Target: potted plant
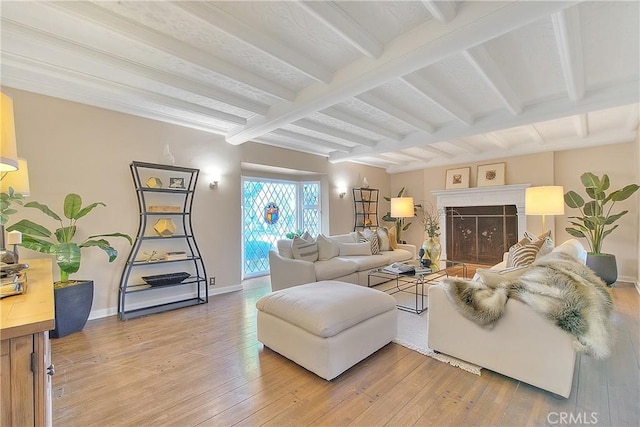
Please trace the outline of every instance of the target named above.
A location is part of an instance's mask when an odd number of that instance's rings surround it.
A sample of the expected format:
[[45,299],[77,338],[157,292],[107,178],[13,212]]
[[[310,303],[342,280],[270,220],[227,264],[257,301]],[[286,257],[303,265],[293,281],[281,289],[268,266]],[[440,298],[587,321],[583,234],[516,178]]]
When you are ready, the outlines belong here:
[[[404,243],[401,239],[401,235],[402,231],[406,231],[410,227],[412,223],[411,222],[405,223],[405,218],[398,218],[392,217],[390,212],[387,212],[382,218],[383,221],[388,222],[394,222],[396,229],[396,239],[397,243]],[[397,196],[399,198],[403,197],[405,190],[404,186],[399,192]],[[387,202],[391,202],[391,197],[387,196],[382,196]],[[414,205],[414,215],[416,209]]]
[[107,254],[109,263],[117,259],[118,251],[103,237],[121,237],[127,239],[131,245],[133,240],[129,235],[121,233],[114,233],[93,235],[78,243],[72,241],[76,235],[76,222],[97,207],[106,205],[101,202],[95,202],[83,207],[81,196],[71,193],[65,197],[63,207],[64,216],[68,221],[64,220],[47,206],[36,202],[30,202],[23,205],[28,208],[36,208],[48,216],[59,222],[59,227],[53,232],[43,226],[26,219],[20,221],[7,228],[11,231],[16,230],[23,234],[22,247],[43,253],[53,254],[60,271],[60,281],[54,283],[54,291],[56,327],[50,335],[55,338],[64,336],[82,329],[86,323],[90,312],[93,299],[93,280],[70,280],[69,276],[79,270],[81,259],[81,249],[91,247],[97,247],[101,249]]
[[606,193],[610,186],[610,181],[608,175],[604,174],[601,178],[590,172],[581,175],[581,181],[585,188],[585,192],[591,200],[587,202],[577,193],[573,191],[567,192],[564,196],[565,203],[571,208],[579,209],[581,216],[568,217],[573,227],[567,227],[566,231],[572,236],[586,239],[590,248],[587,257],[587,265],[609,285],[613,284],[617,279],[617,269],[615,255],[601,252],[603,242],[605,237],[612,233],[619,225],[612,225],[629,211],[625,210],[614,214],[612,210],[616,202],[625,200],[635,193],[640,187],[636,184],[630,184],[620,189]]

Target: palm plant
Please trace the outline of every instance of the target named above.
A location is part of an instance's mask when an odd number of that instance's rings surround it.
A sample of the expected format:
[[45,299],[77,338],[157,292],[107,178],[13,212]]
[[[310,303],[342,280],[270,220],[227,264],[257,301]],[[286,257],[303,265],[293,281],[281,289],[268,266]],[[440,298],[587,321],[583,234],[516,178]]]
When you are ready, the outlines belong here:
[[581,175],[581,181],[585,188],[585,192],[593,200],[586,202],[576,191],[569,191],[564,196],[565,203],[571,208],[578,208],[582,216],[569,217],[572,227],[567,227],[566,231],[572,236],[586,239],[590,247],[590,253],[601,254],[603,240],[617,228],[619,224],[612,224],[629,212],[627,210],[617,213],[611,213],[615,203],[625,200],[635,193],[640,187],[636,184],[630,184],[621,189],[615,190],[607,195],[606,191],[610,186],[610,181],[608,175],[604,174],[601,178],[590,172]]
[[63,207],[64,217],[69,220],[66,222],[46,205],[35,202],[26,203],[24,207],[37,209],[58,222],[60,226],[53,232],[43,226],[29,220],[24,219],[9,227],[9,231],[17,230],[23,234],[22,247],[43,253],[53,254],[60,271],[61,279],[58,286],[68,285],[72,283],[69,279],[69,275],[77,272],[80,268],[81,256],[81,248],[97,247],[103,250],[108,256],[108,261],[112,262],[117,258],[118,252],[105,237],[121,237],[127,239],[131,245],[133,240],[129,235],[122,233],[114,233],[93,235],[79,243],[72,242],[77,232],[76,222],[97,207],[106,205],[101,202],[95,202],[83,207],[81,196],[71,193],[65,197]]

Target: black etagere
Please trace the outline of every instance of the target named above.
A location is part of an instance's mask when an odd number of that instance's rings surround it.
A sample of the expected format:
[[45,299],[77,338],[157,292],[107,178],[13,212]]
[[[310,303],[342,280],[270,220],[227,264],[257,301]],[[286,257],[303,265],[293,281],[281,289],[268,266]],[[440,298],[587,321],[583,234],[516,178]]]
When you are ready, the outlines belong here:
[[[120,319],[124,320],[174,309],[208,303],[207,273],[193,231],[191,215],[194,196],[199,174],[199,169],[134,161],[130,165],[138,203],[139,215],[139,223],[136,238],[128,257],[120,281],[118,310]],[[185,257],[178,259],[166,259],[158,253],[155,257],[147,255],[153,248],[153,244],[162,244],[164,248],[174,249],[179,248]],[[162,219],[170,219],[172,224],[176,226],[176,233],[163,236],[153,234],[153,220]],[[159,290],[180,287],[179,296],[173,297],[163,294],[160,298],[156,296]],[[172,203],[175,211],[150,210],[154,203]],[[189,273],[189,277],[183,280],[172,282],[172,277],[179,271]],[[159,285],[151,285],[146,281],[150,277],[157,279],[167,278],[167,281],[155,280]]]
[[354,227],[354,231],[361,230],[365,228],[377,229],[379,225],[378,222],[378,213],[379,191],[378,189],[368,188],[352,188],[353,195],[355,216]]

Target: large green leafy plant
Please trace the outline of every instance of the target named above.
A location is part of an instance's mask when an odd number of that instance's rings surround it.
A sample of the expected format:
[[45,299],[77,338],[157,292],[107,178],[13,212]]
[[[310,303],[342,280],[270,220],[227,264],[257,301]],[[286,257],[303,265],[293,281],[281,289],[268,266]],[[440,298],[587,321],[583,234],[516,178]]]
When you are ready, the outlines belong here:
[[65,197],[63,206],[64,216],[68,221],[66,221],[47,206],[36,202],[25,203],[24,207],[37,209],[55,220],[59,221],[60,227],[53,232],[43,226],[26,219],[20,221],[7,228],[11,231],[16,230],[23,234],[22,247],[43,253],[53,254],[60,269],[61,279],[59,283],[64,286],[70,284],[69,275],[77,272],[80,268],[81,256],[81,248],[97,247],[103,250],[108,256],[109,263],[117,258],[118,252],[105,237],[121,237],[127,239],[131,245],[133,240],[129,235],[122,233],[114,233],[93,235],[79,243],[73,242],[76,232],[76,222],[97,207],[106,205],[101,202],[92,203],[83,207],[81,196],[71,193]]
[[630,184],[621,189],[606,193],[610,186],[609,176],[605,174],[600,178],[591,172],[581,174],[581,181],[585,188],[585,192],[591,200],[586,202],[576,191],[568,191],[564,196],[565,203],[571,208],[576,208],[580,210],[581,216],[569,217],[571,224],[575,227],[569,227],[565,230],[572,236],[580,238],[586,238],[590,248],[590,253],[600,254],[604,238],[613,232],[618,226],[612,224],[629,212],[627,210],[617,213],[611,213],[616,202],[625,200],[635,193],[640,187],[636,184]]

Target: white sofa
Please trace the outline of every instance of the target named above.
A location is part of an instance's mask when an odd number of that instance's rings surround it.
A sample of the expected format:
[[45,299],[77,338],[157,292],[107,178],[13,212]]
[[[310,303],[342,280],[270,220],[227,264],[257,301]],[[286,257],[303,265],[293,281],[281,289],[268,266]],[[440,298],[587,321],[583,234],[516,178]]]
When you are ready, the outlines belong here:
[[[469,362],[568,398],[571,390],[576,356],[572,337],[526,305],[515,299],[508,299],[503,317],[491,328],[481,326],[461,314],[449,299],[442,284],[429,287],[428,332],[428,346],[432,349]],[[572,239],[553,249],[570,254],[585,263],[586,251],[579,241]],[[506,267],[504,261],[491,269],[500,269]]]
[[[408,261],[416,259],[416,246],[408,244],[398,244],[397,249],[381,251],[379,255],[339,255],[330,259],[312,262],[294,258],[291,248],[292,240],[288,239],[282,239],[277,242],[277,252],[272,250],[269,254],[269,259],[272,291],[288,288],[293,286],[327,280],[334,280],[366,286],[368,282],[368,272],[373,269],[388,265],[394,262]],[[346,234],[326,237],[337,245],[343,243],[356,243],[356,231]]]

